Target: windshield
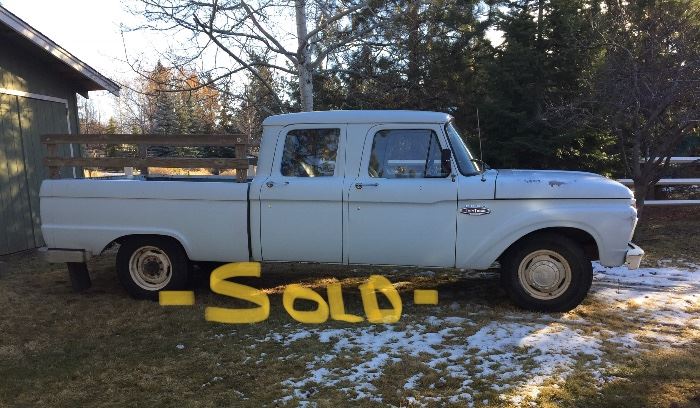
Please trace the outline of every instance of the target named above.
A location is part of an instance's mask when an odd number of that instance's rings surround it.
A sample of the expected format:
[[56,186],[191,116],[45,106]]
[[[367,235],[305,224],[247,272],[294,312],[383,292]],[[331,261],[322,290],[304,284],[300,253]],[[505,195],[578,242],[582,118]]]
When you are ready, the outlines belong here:
[[450,120],[445,127],[454,156],[460,171],[464,175],[471,175],[478,174],[480,170],[464,140],[454,123]]

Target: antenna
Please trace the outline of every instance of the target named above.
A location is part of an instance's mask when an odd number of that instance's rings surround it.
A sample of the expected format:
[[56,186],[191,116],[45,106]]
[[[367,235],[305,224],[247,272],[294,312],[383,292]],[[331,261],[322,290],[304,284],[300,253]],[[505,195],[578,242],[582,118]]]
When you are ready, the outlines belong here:
[[481,177],[481,181],[484,182],[486,181],[484,174],[484,167],[483,156],[482,143],[480,127],[480,123],[479,110],[477,106],[476,110],[477,120],[477,128],[479,144],[479,156],[480,154],[479,162]]

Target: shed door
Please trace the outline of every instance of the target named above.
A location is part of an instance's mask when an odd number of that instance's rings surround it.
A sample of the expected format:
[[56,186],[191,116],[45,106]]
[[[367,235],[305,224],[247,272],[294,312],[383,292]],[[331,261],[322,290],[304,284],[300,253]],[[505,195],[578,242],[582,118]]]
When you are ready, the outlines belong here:
[[66,106],[62,103],[33,99],[4,94],[0,94],[0,255],[37,247],[44,245],[40,230],[39,207],[39,189],[42,181],[47,175],[42,161],[46,152],[40,141],[40,135],[48,133],[66,133],[68,129],[66,113]]

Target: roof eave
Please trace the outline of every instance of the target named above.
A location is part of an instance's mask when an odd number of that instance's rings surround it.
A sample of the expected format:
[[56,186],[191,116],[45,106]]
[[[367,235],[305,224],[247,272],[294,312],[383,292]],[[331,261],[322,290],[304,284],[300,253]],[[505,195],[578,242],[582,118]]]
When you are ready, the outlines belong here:
[[[40,32],[1,6],[0,7],[0,21],[27,39],[79,73],[103,89],[108,91],[114,95],[119,97],[120,86],[91,67],[64,49]],[[82,96],[86,91],[79,92]]]

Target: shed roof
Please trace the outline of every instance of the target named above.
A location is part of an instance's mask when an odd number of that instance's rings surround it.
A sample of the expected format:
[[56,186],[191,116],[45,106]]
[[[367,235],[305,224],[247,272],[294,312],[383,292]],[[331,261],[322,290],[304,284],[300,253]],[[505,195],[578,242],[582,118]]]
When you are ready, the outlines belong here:
[[451,115],[445,113],[425,111],[397,110],[333,110],[329,111],[319,111],[294,113],[271,116],[264,120],[263,125],[272,125],[283,126],[293,124],[353,123],[444,123],[451,119]]
[[49,38],[0,5],[0,42],[17,43],[24,45],[33,45],[35,49],[39,49],[44,53],[60,63],[67,68],[66,73],[80,85],[79,93],[84,94],[88,91],[101,90],[106,90],[118,97],[120,86],[61,47]]

